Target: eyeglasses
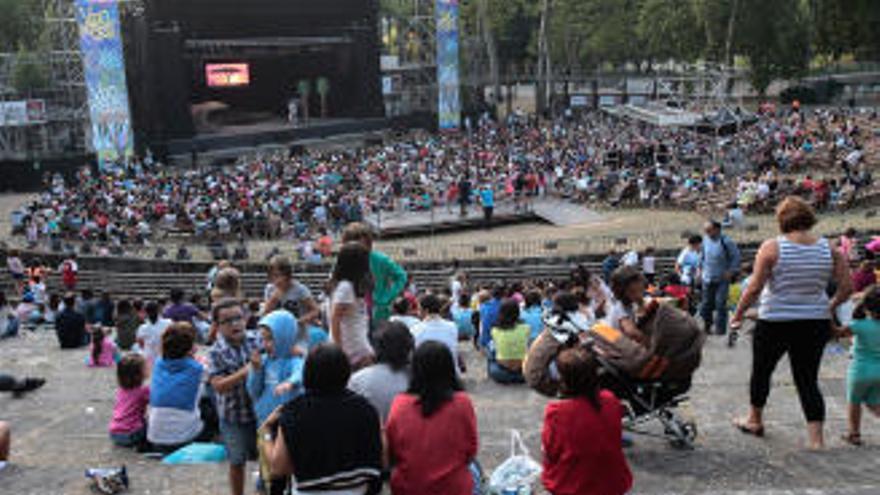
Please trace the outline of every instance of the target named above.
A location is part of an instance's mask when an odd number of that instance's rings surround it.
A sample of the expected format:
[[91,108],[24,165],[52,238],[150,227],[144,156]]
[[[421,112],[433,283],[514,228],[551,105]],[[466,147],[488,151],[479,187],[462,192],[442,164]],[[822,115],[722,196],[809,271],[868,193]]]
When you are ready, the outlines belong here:
[[218,321],[219,324],[224,325],[229,325],[237,323],[243,321],[244,319],[243,315],[238,315],[230,317]]

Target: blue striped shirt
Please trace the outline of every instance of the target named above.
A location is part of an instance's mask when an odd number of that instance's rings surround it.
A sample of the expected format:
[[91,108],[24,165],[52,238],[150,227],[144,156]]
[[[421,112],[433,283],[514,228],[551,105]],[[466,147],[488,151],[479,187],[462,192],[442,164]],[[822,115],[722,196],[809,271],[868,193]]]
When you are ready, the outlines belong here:
[[833,259],[830,245],[827,239],[821,239],[812,245],[805,245],[792,242],[781,235],[777,240],[779,252],[778,260],[772,270],[771,275],[761,295],[759,310],[759,319],[769,321],[815,320],[830,320],[829,297],[826,290],[831,279],[833,268]]

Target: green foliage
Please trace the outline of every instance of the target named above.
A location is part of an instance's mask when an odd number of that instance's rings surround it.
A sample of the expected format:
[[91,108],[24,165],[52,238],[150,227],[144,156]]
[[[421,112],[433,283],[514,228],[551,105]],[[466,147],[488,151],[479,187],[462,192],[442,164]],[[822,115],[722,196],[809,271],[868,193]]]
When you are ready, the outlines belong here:
[[699,24],[696,11],[691,4],[684,3],[680,0],[644,0],[639,11],[637,30],[639,39],[643,41],[642,47],[651,58],[659,60],[675,59],[679,61],[691,62],[701,55],[705,45],[705,35]]
[[765,0],[740,0],[743,4],[741,27],[741,53],[748,58],[750,66],[750,78],[753,85],[760,94],[764,94],[767,88],[774,80],[795,78],[804,74],[808,66],[809,50],[809,33],[806,13],[803,9],[803,4],[798,0],[779,0],[772,2]]
[[43,28],[42,11],[42,2],[38,0],[0,0],[0,51],[11,52],[23,46],[29,49],[34,47]]
[[49,83],[48,71],[44,63],[42,63],[43,57],[39,56],[38,52],[31,51],[22,46],[16,54],[16,58],[11,77],[11,81],[14,88],[20,93],[28,93],[37,90],[46,88]]

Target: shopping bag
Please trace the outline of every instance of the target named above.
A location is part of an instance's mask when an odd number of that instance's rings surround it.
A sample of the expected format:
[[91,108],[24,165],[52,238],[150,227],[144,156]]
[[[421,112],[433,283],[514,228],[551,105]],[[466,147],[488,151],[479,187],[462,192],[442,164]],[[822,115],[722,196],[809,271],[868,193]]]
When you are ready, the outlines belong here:
[[511,455],[493,471],[489,481],[489,495],[531,495],[535,484],[539,479],[542,469],[541,465],[533,459],[523,441],[520,432],[511,429]]

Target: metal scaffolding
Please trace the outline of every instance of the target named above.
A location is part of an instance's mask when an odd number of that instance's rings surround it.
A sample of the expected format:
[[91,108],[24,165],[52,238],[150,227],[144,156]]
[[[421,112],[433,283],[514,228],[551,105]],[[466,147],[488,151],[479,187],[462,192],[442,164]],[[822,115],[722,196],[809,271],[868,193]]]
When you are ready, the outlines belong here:
[[[79,38],[73,0],[44,0],[44,29],[41,49],[32,56],[36,60],[22,60],[14,53],[0,53],[0,101],[39,99],[45,101],[46,117],[44,122],[17,126],[0,126],[0,159],[24,160],[45,158],[82,153],[88,149],[87,132],[89,121],[83,66],[79,48]],[[14,89],[13,78],[16,64],[34,62],[47,68],[48,87],[22,93]]]
[[405,0],[400,3],[400,9],[396,12],[383,14],[380,19],[380,32],[382,36],[382,65],[383,91],[386,107],[386,115],[391,116],[407,115],[418,112],[436,112],[437,106],[436,29],[434,10],[435,0]]

